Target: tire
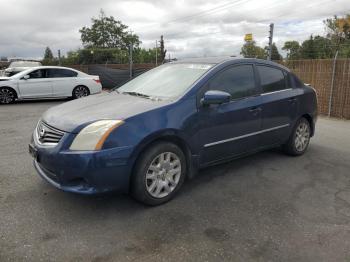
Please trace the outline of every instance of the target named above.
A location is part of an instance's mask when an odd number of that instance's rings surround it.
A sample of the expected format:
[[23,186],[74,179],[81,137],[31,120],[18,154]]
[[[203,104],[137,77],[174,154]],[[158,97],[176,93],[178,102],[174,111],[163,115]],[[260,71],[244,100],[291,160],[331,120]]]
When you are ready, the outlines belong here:
[[310,141],[311,135],[311,130],[309,121],[303,117],[297,121],[297,122],[289,139],[286,144],[283,145],[283,149],[286,154],[294,156],[299,156],[303,154],[304,154],[308,147]]
[[82,98],[88,96],[90,94],[89,90],[86,86],[80,85],[78,86],[73,89],[72,96],[75,99]]
[[133,174],[131,182],[131,187],[130,189],[132,197],[143,204],[154,206],[162,204],[172,199],[181,187],[185,179],[186,173],[186,159],[184,154],[178,146],[169,142],[158,142],[143,152],[137,161]]
[[15,102],[17,96],[15,91],[11,88],[6,87],[2,87],[1,89],[0,87],[0,104],[10,104]]

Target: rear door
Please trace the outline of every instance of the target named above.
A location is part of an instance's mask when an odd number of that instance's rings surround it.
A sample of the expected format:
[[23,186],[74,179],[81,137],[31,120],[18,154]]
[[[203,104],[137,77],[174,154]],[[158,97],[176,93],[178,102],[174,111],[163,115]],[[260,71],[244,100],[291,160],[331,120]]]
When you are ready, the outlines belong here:
[[218,105],[203,106],[199,106],[200,132],[200,138],[202,149],[200,155],[200,161],[202,165],[221,160],[253,150],[259,146],[259,137],[258,133],[261,126],[261,101],[260,92],[255,77],[253,64],[241,64],[228,67],[217,73],[199,92],[199,100],[207,90],[218,90],[230,93],[232,97],[230,102]]
[[261,146],[268,146],[281,143],[287,140],[291,131],[296,114],[297,106],[297,99],[295,90],[291,88],[287,72],[277,67],[269,66],[271,65],[257,64],[257,70],[262,91],[262,123]]
[[53,95],[59,97],[65,97],[72,96],[72,92],[77,83],[77,72],[76,72],[72,70],[60,68],[52,68],[48,69],[48,75],[51,80],[52,80],[53,90]]
[[45,69],[37,69],[28,74],[29,78],[30,79],[26,79],[22,78],[18,80],[18,84],[21,95],[24,98],[39,98],[52,97],[52,85],[51,81],[47,76],[47,70]]

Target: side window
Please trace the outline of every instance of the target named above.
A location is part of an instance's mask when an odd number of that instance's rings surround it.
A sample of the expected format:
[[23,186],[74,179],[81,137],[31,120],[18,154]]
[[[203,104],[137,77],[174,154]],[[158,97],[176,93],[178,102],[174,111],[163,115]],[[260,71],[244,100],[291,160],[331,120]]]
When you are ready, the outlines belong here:
[[46,76],[46,70],[40,69],[33,71],[27,75],[31,76],[30,77],[30,79],[32,79],[45,78]]
[[287,88],[286,86],[286,82],[285,77],[282,70],[277,69],[272,67],[257,65],[259,66],[257,66],[260,77],[261,84],[263,92],[264,93],[272,92],[282,90]]
[[257,94],[257,90],[256,88],[254,74],[254,70],[252,65],[237,65],[239,66],[234,66],[224,70],[218,73],[213,79],[209,81],[209,90],[218,90],[226,92],[231,94],[231,99],[237,99],[246,97],[251,96]]
[[70,77],[76,77],[77,75],[77,73],[71,70],[65,69],[49,69],[49,77],[52,78]]

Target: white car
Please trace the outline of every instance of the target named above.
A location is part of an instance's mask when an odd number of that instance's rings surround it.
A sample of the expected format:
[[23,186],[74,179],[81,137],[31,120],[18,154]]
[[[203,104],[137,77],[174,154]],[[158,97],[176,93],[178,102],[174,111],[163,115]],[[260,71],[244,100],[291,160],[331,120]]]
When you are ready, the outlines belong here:
[[15,100],[36,99],[59,98],[65,98],[69,97],[78,98],[84,97],[92,94],[101,93],[102,88],[99,76],[89,75],[74,69],[64,67],[44,66],[28,69],[10,77],[0,77],[0,103],[7,104],[14,102]]

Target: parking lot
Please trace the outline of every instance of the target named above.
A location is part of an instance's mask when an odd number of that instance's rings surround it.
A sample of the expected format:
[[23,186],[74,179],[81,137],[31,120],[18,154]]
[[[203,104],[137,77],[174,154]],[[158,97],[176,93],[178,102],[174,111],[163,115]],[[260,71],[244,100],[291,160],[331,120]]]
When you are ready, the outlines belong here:
[[200,171],[198,176],[185,184],[178,196],[172,201],[162,206],[152,208],[141,205],[124,195],[81,196],[62,192],[50,186],[37,175],[32,166],[32,160],[27,151],[27,145],[38,118],[48,108],[63,101],[20,102],[0,107],[0,261],[171,261],[350,261],[350,121],[322,118],[318,120],[316,133],[306,154],[300,157],[289,157],[276,150],[261,153],[223,165],[213,167]]

